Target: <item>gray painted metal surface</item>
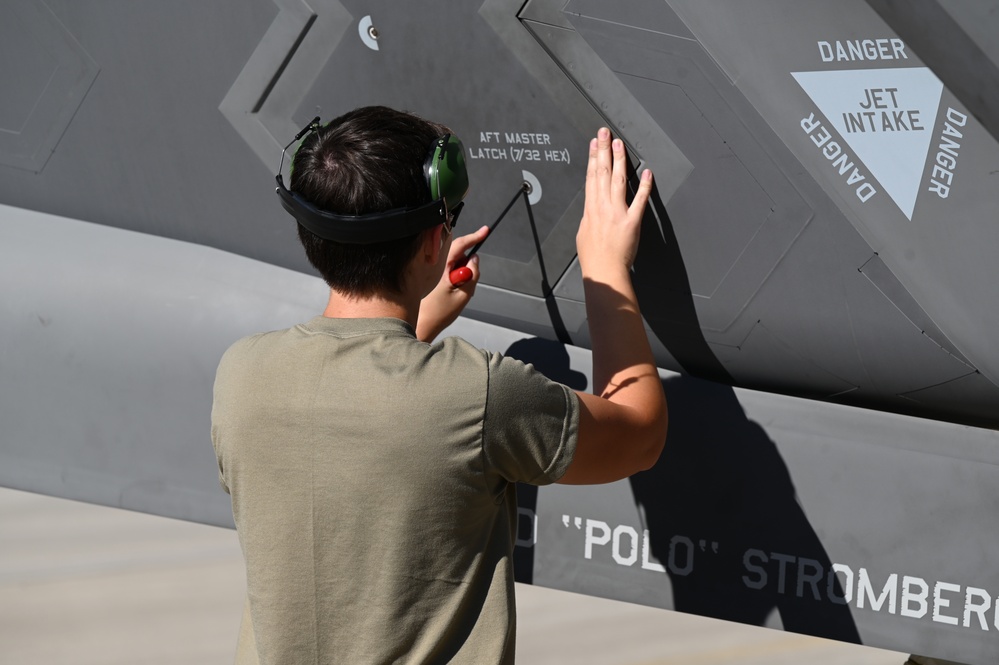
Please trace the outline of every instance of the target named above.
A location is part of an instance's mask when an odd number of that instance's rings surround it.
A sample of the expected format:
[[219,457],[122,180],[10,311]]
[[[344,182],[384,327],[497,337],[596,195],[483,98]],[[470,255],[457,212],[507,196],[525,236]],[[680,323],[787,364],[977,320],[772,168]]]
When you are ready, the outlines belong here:
[[[573,343],[588,343],[572,237],[579,216],[587,134],[608,123],[628,142],[637,168],[653,167],[658,185],[635,278],[661,366],[737,385],[994,427],[999,399],[994,368],[995,267],[989,256],[997,241],[989,212],[994,205],[995,141],[971,118],[955,129],[969,139],[945,136],[947,113],[967,114],[946,86],[915,110],[924,129],[894,132],[910,153],[917,133],[923,153],[878,163],[840,136],[834,122],[853,111],[821,97],[822,90],[887,90],[898,77],[917,77],[908,92],[940,86],[932,71],[865,2],[619,2],[499,0],[403,12],[393,3],[327,0],[309,5],[289,0],[108,8],[102,13],[63,1],[15,0],[5,30],[58,23],[45,42],[73,44],[74,62],[91,63],[65,102],[74,111],[67,126],[61,106],[33,96],[48,69],[7,59],[3,75],[17,94],[0,99],[0,117],[9,133],[59,137],[42,169],[0,165],[0,202],[92,222],[202,244],[311,274],[269,183],[289,134],[317,113],[327,118],[362,103],[386,103],[446,121],[466,140],[472,181],[467,223],[492,223],[524,179],[537,183],[529,206],[517,203],[483,251],[484,285],[468,316],[553,338],[560,319]],[[832,50],[864,43],[898,57],[844,61]],[[947,176],[953,181],[947,200],[923,190]],[[863,77],[884,71],[891,82],[853,89]],[[542,267],[560,307],[543,297]],[[20,153],[0,144],[0,152],[16,163]],[[537,225],[541,253],[535,250],[530,221]],[[847,162],[825,155],[838,149]]]
[[[608,123],[628,146],[635,169],[653,168],[658,186],[646,218],[634,278],[673,409],[670,448],[657,471],[604,488],[545,488],[523,500],[536,517],[537,541],[526,512],[519,573],[541,584],[974,663],[995,662],[999,584],[992,570],[999,387],[996,190],[999,157],[993,97],[973,93],[996,69],[993,2],[774,0],[687,0],[426,2],[418,10],[381,0],[271,0],[85,5],[64,0],[11,0],[0,13],[0,173],[0,484],[217,524],[231,522],[207,440],[211,379],[221,350],[242,334],[293,324],[320,310],[325,297],[272,190],[281,145],[318,112],[326,119],[361,104],[384,103],[444,121],[466,142],[472,187],[462,225],[492,222],[524,179],[536,184],[528,203],[518,203],[482,252],[483,283],[456,332],[488,347],[523,355],[572,385],[586,386],[588,332],[574,244],[588,136]],[[576,346],[553,344],[559,326]]]
[[217,467],[208,434],[214,368],[228,344],[262,326],[287,326],[321,311],[328,292],[318,279],[198,245],[0,206],[0,338],[3,342],[0,394],[0,482],[5,486],[220,525],[233,524],[227,499],[217,493]]
[[[522,488],[517,571],[521,581],[757,625],[979,663],[992,662],[999,654],[996,607],[999,579],[989,556],[999,545],[993,523],[999,507],[999,432],[739,389],[663,371],[662,376],[671,409],[669,444],[661,462],[650,471],[608,486]],[[4,379],[0,396],[0,422],[4,423],[0,462],[1,485],[231,527],[229,500],[219,487],[208,433],[213,369],[226,346],[236,337],[309,319],[324,305],[325,287],[313,277],[200,246],[3,207],[0,242]],[[524,360],[573,387],[585,391],[590,381],[589,351],[464,318],[447,332]]]
[[[720,2],[710,4],[677,1],[672,5],[689,20],[702,45],[727,72],[797,158],[836,202],[838,207],[952,343],[994,384],[999,378],[992,332],[999,324],[999,293],[985,277],[999,241],[999,228],[994,222],[994,184],[999,161],[999,144],[902,40],[892,35],[865,2],[826,3],[772,2],[765,13],[748,3]],[[779,32],[779,47],[759,48],[775,39],[774,22],[778,15],[797,29]]]

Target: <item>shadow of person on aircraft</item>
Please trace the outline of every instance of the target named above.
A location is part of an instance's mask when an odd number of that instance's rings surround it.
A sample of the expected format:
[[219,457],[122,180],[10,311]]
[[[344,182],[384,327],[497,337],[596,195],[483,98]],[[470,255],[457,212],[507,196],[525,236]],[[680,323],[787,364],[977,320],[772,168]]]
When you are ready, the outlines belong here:
[[[658,189],[654,186],[642,223],[640,241],[634,265],[633,283],[644,318],[653,332],[684,372],[729,384],[733,383],[731,375],[708,344],[701,329],[687,270],[673,226]],[[633,192],[637,178],[633,167],[629,166],[629,181]],[[660,367],[678,368],[663,364],[660,357]]]
[[[508,348],[505,355],[534,365],[536,369],[549,378],[562,383],[576,390],[585,390],[589,384],[585,374],[571,369],[569,356],[564,345],[555,341],[538,338],[530,338],[517,341]],[[538,488],[532,485],[517,484],[518,511],[521,517],[518,521],[517,544],[514,550],[514,569],[516,582],[533,583],[534,558],[533,539],[533,517],[536,513]]]
[[759,425],[748,420],[732,388],[720,384],[682,376],[663,381],[671,414],[666,448],[656,466],[629,479],[636,502],[644,513],[651,551],[671,580],[675,610],[748,624],[773,626],[776,612],[785,630],[859,644],[859,634],[843,595],[843,590],[825,550],[797,500],[791,476],[773,441]]

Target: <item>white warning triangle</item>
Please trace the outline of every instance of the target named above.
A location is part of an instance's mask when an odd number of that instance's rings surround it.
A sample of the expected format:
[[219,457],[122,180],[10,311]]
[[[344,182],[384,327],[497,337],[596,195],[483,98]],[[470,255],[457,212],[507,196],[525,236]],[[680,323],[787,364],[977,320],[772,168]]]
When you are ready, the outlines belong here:
[[803,72],[791,73],[796,80],[908,218],[912,217],[942,95],[943,85],[929,68],[909,68]]

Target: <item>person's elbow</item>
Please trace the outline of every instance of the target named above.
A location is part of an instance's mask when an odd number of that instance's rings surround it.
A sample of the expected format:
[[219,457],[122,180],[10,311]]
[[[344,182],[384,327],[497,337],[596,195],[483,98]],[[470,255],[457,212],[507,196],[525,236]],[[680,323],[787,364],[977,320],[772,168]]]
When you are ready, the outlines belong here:
[[668,416],[664,400],[636,407],[619,405],[589,394],[580,393],[580,422],[574,459],[560,482],[564,484],[598,484],[621,480],[655,465],[663,451],[666,439]]
[[638,456],[636,473],[650,469],[657,464],[665,447],[668,434],[668,408],[664,399],[660,407],[647,415],[646,419],[639,426],[641,442]]

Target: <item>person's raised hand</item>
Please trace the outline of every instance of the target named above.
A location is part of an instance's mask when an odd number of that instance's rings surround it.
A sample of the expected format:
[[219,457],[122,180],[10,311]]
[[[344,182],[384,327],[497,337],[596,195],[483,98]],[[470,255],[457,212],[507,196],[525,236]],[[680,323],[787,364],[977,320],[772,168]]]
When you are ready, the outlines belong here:
[[620,139],[613,139],[608,128],[601,128],[590,144],[585,186],[584,212],[576,238],[578,256],[584,276],[601,274],[605,270],[630,270],[637,253],[641,222],[652,188],[652,173],[647,168],[642,174],[638,189],[630,206],[626,202],[627,187],[625,147]]

